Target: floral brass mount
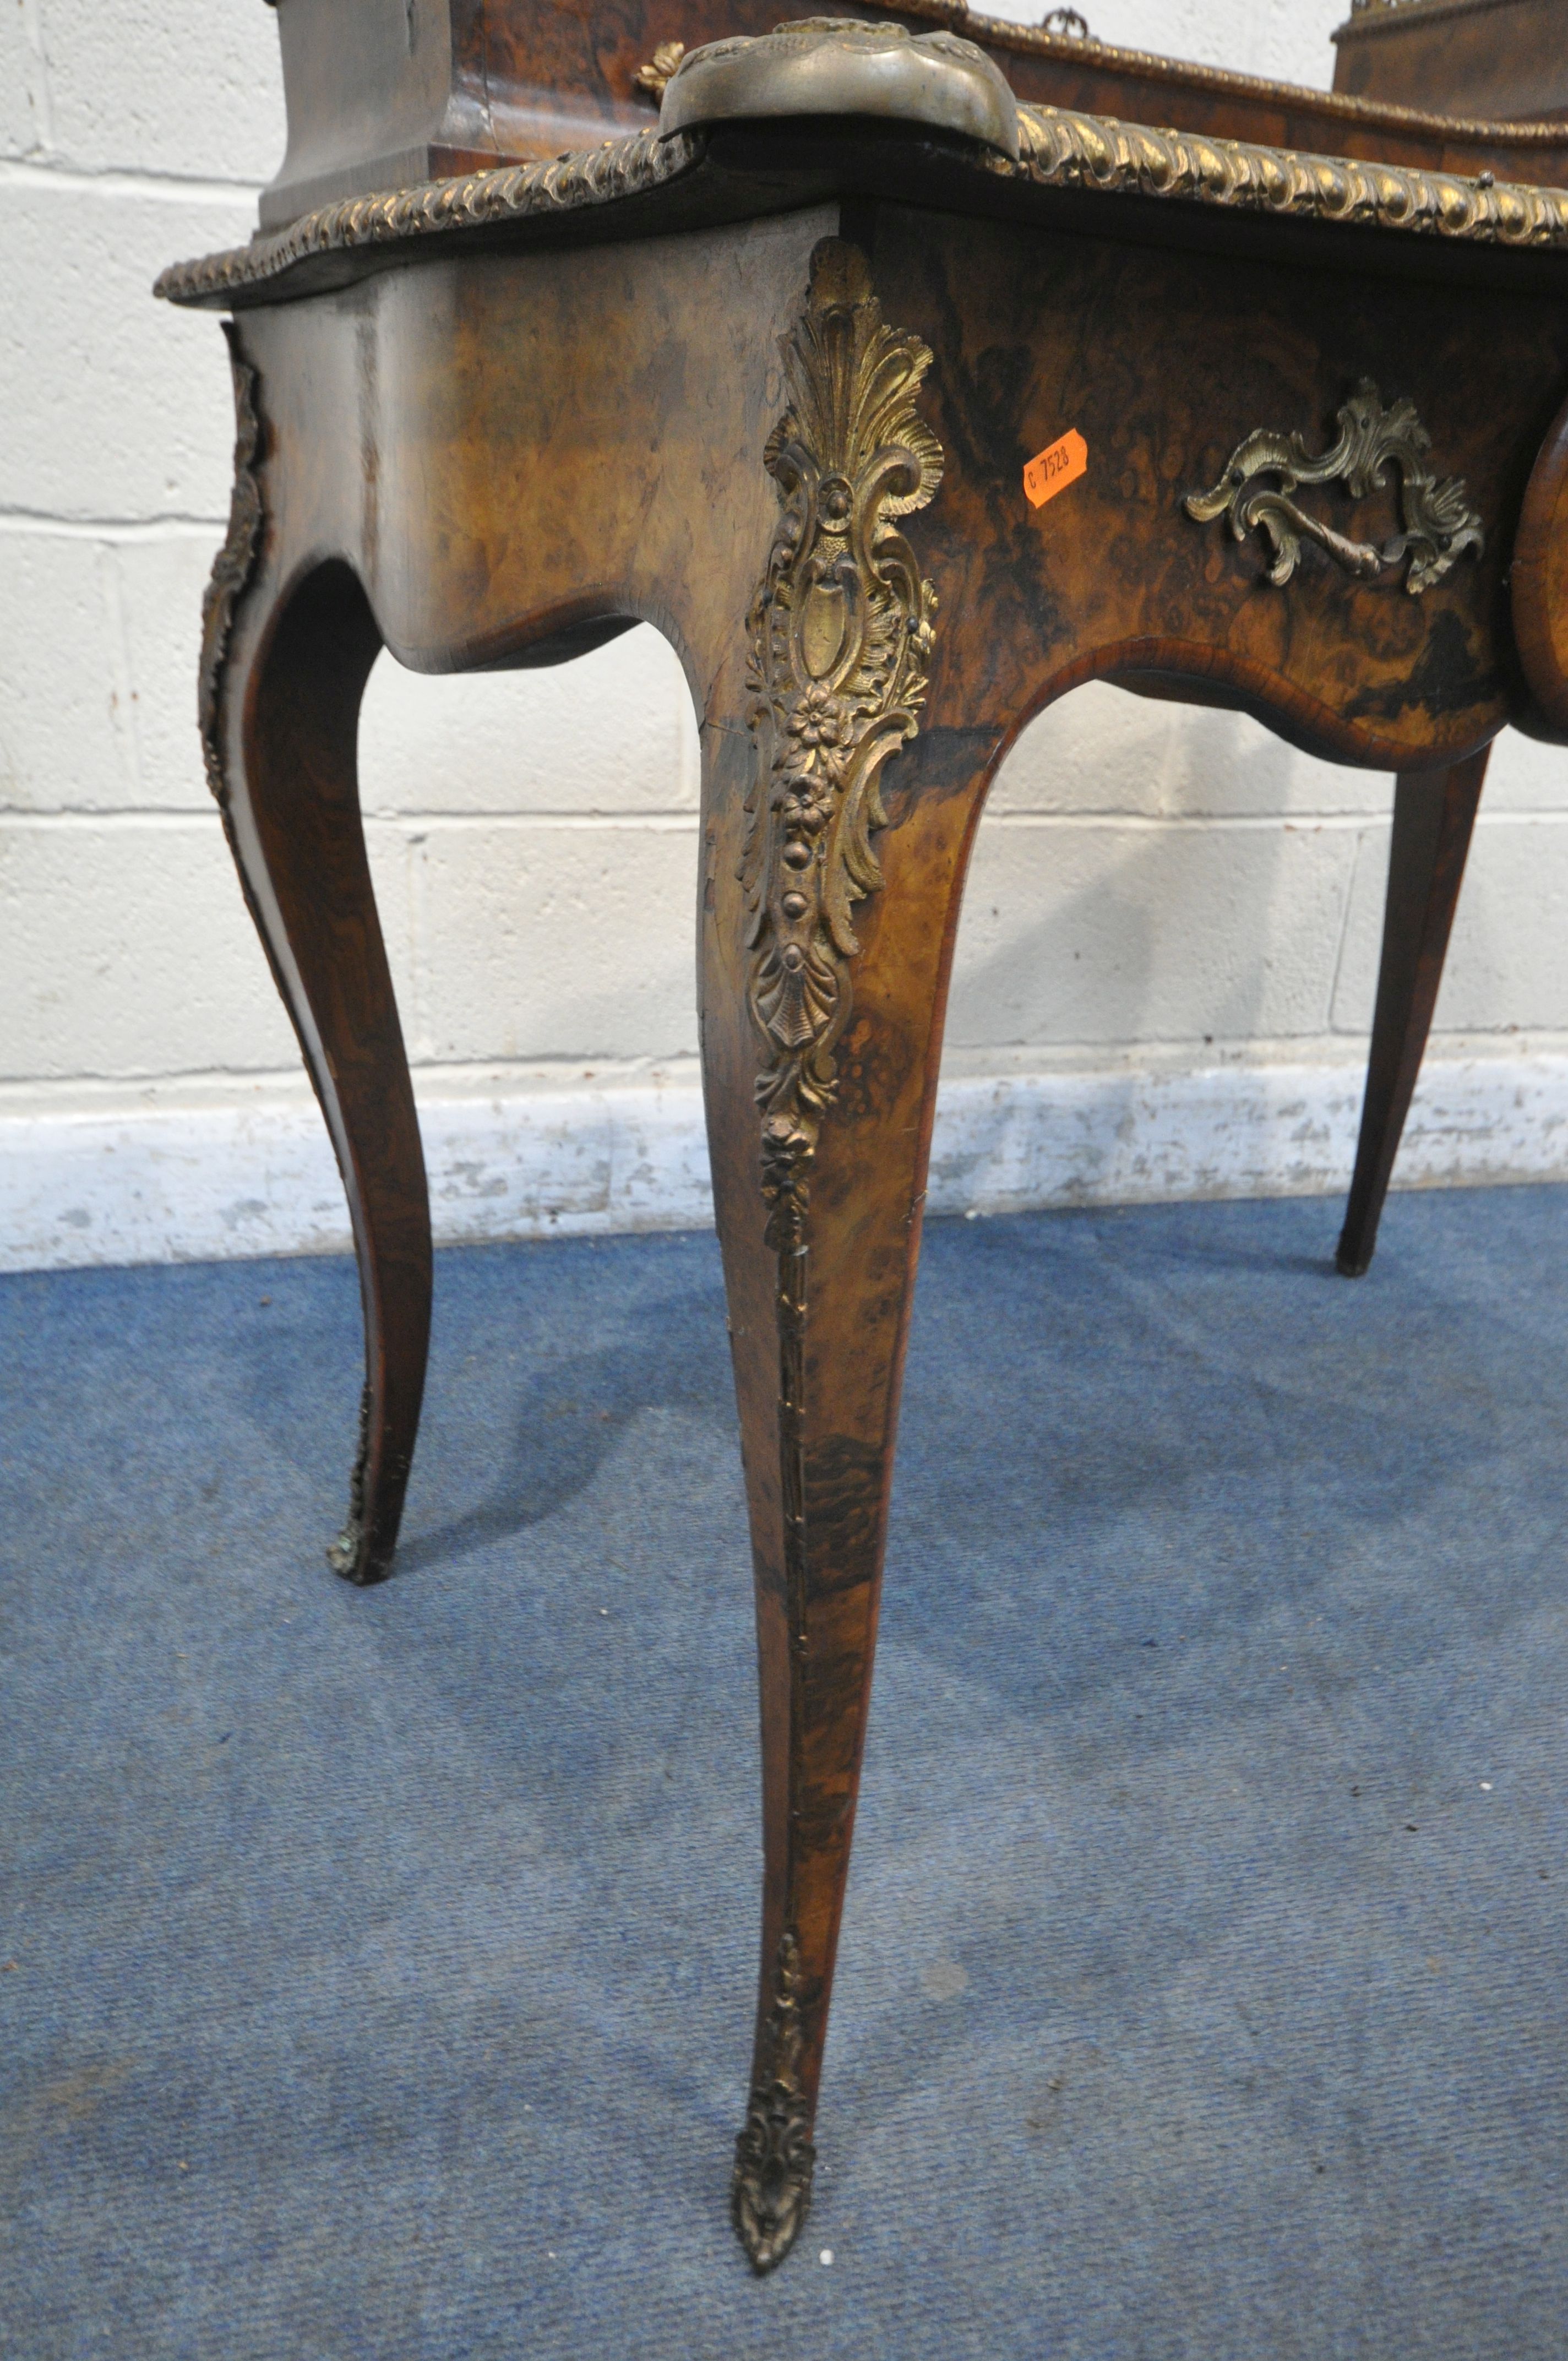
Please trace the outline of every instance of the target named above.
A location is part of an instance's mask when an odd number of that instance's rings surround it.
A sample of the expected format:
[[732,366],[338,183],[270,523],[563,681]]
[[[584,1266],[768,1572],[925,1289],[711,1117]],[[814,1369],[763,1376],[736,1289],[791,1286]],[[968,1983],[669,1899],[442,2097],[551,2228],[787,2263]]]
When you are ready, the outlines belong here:
[[[1431,439],[1408,398],[1385,410],[1376,383],[1364,378],[1337,413],[1338,439],[1328,451],[1313,458],[1299,434],[1260,429],[1237,444],[1218,483],[1208,492],[1188,496],[1183,505],[1190,517],[1207,522],[1225,513],[1233,538],[1241,543],[1250,529],[1258,529],[1273,552],[1266,578],[1282,588],[1294,575],[1305,536],[1354,577],[1369,581],[1409,560],[1404,588],[1417,597],[1441,581],[1467,549],[1479,557],[1486,544],[1481,518],[1466,505],[1462,478],[1438,478],[1424,459]],[[1292,496],[1301,486],[1341,483],[1354,500],[1386,486],[1390,464],[1398,472],[1401,531],[1381,544],[1350,540],[1301,509]]]
[[763,1191],[773,1210],[772,1239],[783,1248],[806,1202],[806,1175],[821,1118],[836,1093],[833,1051],[851,1012],[850,961],[860,950],[852,908],[884,882],[870,837],[885,824],[879,778],[887,759],[916,731],[938,596],[893,520],[927,506],[942,480],[942,449],[913,406],[932,355],[920,341],[883,327],[863,255],[842,240],[825,239],[813,253],[807,313],[781,345],[790,401],[764,451],[784,510],[750,618],[749,721],[758,753],[740,876],[748,914],[749,1004],[765,1057],[756,1089],[763,1117]]
[[[938,597],[894,521],[928,504],[942,479],[943,452],[914,405],[932,355],[918,339],[883,326],[865,257],[850,243],[828,238],[813,251],[806,311],[781,344],[789,403],[764,448],[783,511],[749,619],[748,717],[756,759],[739,876],[745,904],[749,1008],[762,1054],[755,1088],[762,1119],[762,1192],[769,1209],[767,1237],[778,1255],[779,1438],[786,1609],[790,1638],[790,1769],[792,1788],[803,1763],[808,1582],[805,1418],[808,1180],[822,1120],[837,1093],[834,1050],[850,1017],[855,906],[884,883],[871,836],[887,823],[879,788],[883,766],[917,731]],[[735,2225],[757,2271],[772,2269],[792,2246],[809,2207],[813,2158],[808,2102],[798,2067],[804,2041],[792,1822],[782,1938],[744,2130],[738,2138],[732,2202]]]

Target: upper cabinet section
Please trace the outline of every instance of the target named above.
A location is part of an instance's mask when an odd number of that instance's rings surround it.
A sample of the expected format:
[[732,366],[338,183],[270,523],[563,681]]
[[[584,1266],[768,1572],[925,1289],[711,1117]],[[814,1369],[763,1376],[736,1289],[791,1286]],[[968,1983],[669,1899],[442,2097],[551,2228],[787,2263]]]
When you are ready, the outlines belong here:
[[1568,119],[1568,0],[1358,0],[1347,23],[1333,35],[1337,51],[1335,91],[1388,104],[1497,120]]
[[[663,88],[685,54],[732,36],[769,34],[786,12],[777,0],[277,0],[289,123],[286,160],[261,200],[261,226],[273,230],[336,200],[517,162],[541,160],[654,127]],[[1338,37],[1343,89],[1367,89],[1369,99],[1313,91],[1112,47],[1074,34],[1016,27],[968,10],[957,0],[841,0],[834,15],[872,25],[956,30],[991,57],[1019,99],[1146,125],[1327,154],[1554,185],[1568,181],[1568,122],[1510,134],[1475,123],[1486,112],[1549,111],[1540,90],[1555,89],[1552,109],[1568,117],[1568,40],[1553,54],[1546,28],[1568,21],[1568,0],[1394,0],[1359,11]],[[1351,82],[1365,56],[1403,54],[1407,19],[1473,31],[1487,71],[1455,63],[1425,102],[1436,111],[1423,119],[1382,104],[1382,83]],[[1537,97],[1527,110],[1505,71],[1511,46],[1534,57]],[[1374,20],[1398,20],[1387,34]]]

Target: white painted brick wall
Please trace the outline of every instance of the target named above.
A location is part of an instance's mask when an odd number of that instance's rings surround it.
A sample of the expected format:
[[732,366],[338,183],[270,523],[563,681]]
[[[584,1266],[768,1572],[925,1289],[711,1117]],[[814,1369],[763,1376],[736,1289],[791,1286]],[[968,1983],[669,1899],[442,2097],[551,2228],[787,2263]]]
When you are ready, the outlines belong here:
[[[7,297],[0,355],[0,1262],[63,1261],[340,1244],[344,1222],[326,1150],[204,788],[192,715],[201,588],[225,515],[232,430],[227,372],[214,324],[151,302],[149,282],[165,260],[243,238],[284,141],[274,17],[259,0],[7,0],[0,15],[0,231]],[[939,1205],[1338,1185],[1347,1166],[1375,977],[1391,782],[1307,760],[1245,720],[1146,703],[1091,686],[1036,723],[1003,771],[980,836],[955,981],[934,1191]],[[428,681],[378,664],[364,710],[362,773],[373,864],[419,1090],[443,1234],[467,1236],[703,1217],[705,1181],[696,1113],[691,910],[697,849],[696,730],[674,655],[649,630],[554,674]],[[1509,738],[1496,756],[1404,1177],[1437,1180],[1561,1170],[1568,1112],[1568,761]],[[1088,0],[1104,38],[1324,84],[1341,0]]]

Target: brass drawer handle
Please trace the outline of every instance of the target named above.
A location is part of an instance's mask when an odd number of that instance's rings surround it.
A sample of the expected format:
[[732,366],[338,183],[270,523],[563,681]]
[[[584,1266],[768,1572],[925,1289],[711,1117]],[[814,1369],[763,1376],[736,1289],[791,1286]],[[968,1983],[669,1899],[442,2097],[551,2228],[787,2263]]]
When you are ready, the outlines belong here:
[[[1183,504],[1189,516],[1206,522],[1224,513],[1237,543],[1255,528],[1273,550],[1266,580],[1282,588],[1295,572],[1303,536],[1316,542],[1335,563],[1358,578],[1372,579],[1409,557],[1404,588],[1418,596],[1442,580],[1466,549],[1480,556],[1486,544],[1480,515],[1466,505],[1462,478],[1439,479],[1424,459],[1431,440],[1408,398],[1385,410],[1376,383],[1364,378],[1337,414],[1339,438],[1326,453],[1312,458],[1299,434],[1262,428],[1245,436],[1235,447],[1218,483],[1210,491],[1189,495]],[[1350,540],[1307,512],[1291,497],[1300,486],[1342,483],[1355,501],[1385,485],[1389,462],[1398,471],[1401,531],[1380,544]]]

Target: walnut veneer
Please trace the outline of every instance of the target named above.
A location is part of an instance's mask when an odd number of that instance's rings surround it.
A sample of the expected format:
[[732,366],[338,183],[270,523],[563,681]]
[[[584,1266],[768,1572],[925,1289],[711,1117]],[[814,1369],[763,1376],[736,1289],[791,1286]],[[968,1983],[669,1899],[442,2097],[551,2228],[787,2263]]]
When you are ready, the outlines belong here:
[[[360,690],[379,648],[424,671],[552,661],[647,619],[677,650],[702,723],[702,859],[669,926],[695,925],[707,1114],[755,1559],[766,1861],[753,2077],[733,2184],[737,2228],[760,2270],[788,2250],[809,2203],[817,2091],[865,1728],[898,1407],[949,967],[970,848],[989,784],[1027,719],[1088,678],[1245,709],[1314,752],[1400,774],[1391,931],[1346,1267],[1364,1265],[1425,1029],[1485,749],[1506,723],[1568,738],[1568,203],[1548,192],[1442,177],[1383,162],[1326,161],[1022,106],[1000,147],[934,131],[869,32],[820,35],[894,92],[875,120],[779,115],[811,40],[756,44],[763,120],[714,120],[721,82],[690,58],[664,93],[664,127],[582,157],[338,204],[240,251],[173,270],[165,292],[228,311],[240,424],[233,522],[208,601],[201,709],[209,767],[247,895],[325,1112],[349,1195],[363,1282],[368,1372],[349,1518],[333,1563],[356,1583],[389,1573],[418,1422],[431,1295],[430,1229],[418,1126],[360,828],[354,751]],[[943,35],[919,74],[981,71]]]

